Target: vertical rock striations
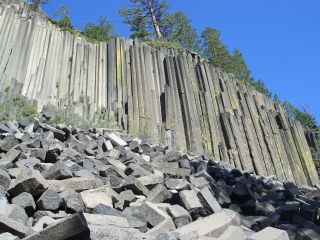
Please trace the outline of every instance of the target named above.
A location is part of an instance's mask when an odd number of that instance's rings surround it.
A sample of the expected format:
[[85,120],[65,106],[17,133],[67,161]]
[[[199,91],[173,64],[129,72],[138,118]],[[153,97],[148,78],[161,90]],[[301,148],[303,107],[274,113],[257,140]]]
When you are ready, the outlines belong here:
[[73,105],[81,116],[92,118],[95,111],[107,111],[105,115],[130,133],[146,132],[152,140],[161,140],[167,145],[178,150],[187,150],[200,153],[206,152],[212,154],[215,159],[228,161],[232,165],[241,169],[252,169],[259,175],[276,175],[281,182],[286,179],[295,182],[299,187],[306,184],[314,185],[318,178],[304,134],[300,123],[287,118],[281,105],[273,102],[262,94],[213,67],[206,61],[195,54],[185,51],[151,48],[137,39],[132,40],[117,38],[105,43],[93,44],[86,42],[84,38],[60,29],[49,21],[43,12],[29,13],[27,9],[28,3],[21,1],[0,0],[0,101],[15,95],[21,94],[37,101],[39,109],[48,104],[61,107]]

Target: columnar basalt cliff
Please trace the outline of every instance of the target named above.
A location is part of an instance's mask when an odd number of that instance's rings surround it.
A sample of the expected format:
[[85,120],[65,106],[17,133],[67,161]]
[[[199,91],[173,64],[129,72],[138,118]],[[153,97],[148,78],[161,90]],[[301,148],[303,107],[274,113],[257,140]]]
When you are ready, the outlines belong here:
[[60,107],[69,106],[80,100],[84,117],[93,117],[95,111],[103,109],[110,115],[115,115],[119,125],[130,133],[146,132],[151,138],[165,141],[166,144],[177,150],[188,150],[200,153],[212,153],[215,159],[228,161],[232,165],[241,169],[254,169],[258,175],[276,175],[280,181],[289,180],[300,186],[308,184],[313,185],[319,180],[301,124],[287,117],[281,105],[272,101],[249,86],[241,84],[231,77],[215,68],[196,54],[172,49],[157,49],[148,46],[137,39],[133,40],[120,38],[97,44],[87,43],[85,39],[66,31],[62,31],[48,20],[44,13],[29,13],[26,1],[2,0],[0,8],[0,100],[19,94],[38,101],[39,110],[49,103]]

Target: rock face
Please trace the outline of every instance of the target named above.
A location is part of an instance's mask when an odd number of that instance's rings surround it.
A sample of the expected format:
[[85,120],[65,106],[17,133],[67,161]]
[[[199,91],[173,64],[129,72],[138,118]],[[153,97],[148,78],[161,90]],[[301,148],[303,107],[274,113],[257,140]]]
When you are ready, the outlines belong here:
[[[320,235],[320,220],[318,214],[320,191],[317,187],[304,186],[299,188],[291,181],[277,181],[276,176],[264,177],[256,175],[250,170],[246,171],[238,169],[223,161],[216,160],[205,154],[195,155],[186,155],[175,150],[170,150],[167,146],[149,142],[141,135],[136,139],[113,130],[97,129],[86,131],[66,126],[62,127],[68,136],[53,134],[58,127],[40,124],[36,118],[32,123],[48,132],[38,134],[27,126],[15,129],[23,134],[28,130],[31,137],[36,135],[39,142],[51,136],[51,141],[60,152],[53,164],[51,158],[44,158],[40,155],[31,161],[26,158],[37,146],[37,151],[41,151],[45,145],[26,144],[35,141],[28,138],[19,141],[20,146],[24,144],[24,153],[14,159],[15,164],[2,165],[1,177],[4,186],[0,186],[0,234],[28,239],[90,239],[114,239],[203,239],[207,238],[226,239],[261,239],[261,235],[267,239],[277,239],[314,238]],[[102,146],[108,141],[111,146],[107,149]],[[4,125],[9,128],[14,124]]]
[[[320,192],[317,175],[300,123],[287,118],[282,107],[249,87],[239,84],[230,76],[221,72],[193,53],[151,48],[137,39],[131,40],[116,38],[108,42],[93,45],[49,23],[44,13],[40,11],[31,17],[26,2],[17,0],[0,0],[0,70],[0,103],[20,93],[39,102],[39,107],[49,103],[63,107],[72,103],[81,116],[94,120],[96,110],[105,108],[105,117],[112,118],[129,133],[148,132],[149,140],[143,133],[135,138],[110,129],[94,128],[85,131],[72,126],[47,124],[52,115],[46,111],[40,119],[0,122],[0,238],[49,239],[196,239],[320,239],[320,220],[318,214]],[[186,154],[177,150],[193,149],[194,153]],[[58,65],[53,56],[60,56]],[[81,96],[83,103],[76,102]],[[156,143],[160,138],[164,144]],[[73,76],[71,85],[69,76]]]
[[[140,133],[146,131],[155,141],[159,139],[172,149],[191,150],[198,153],[212,153],[215,160],[222,160],[242,170],[254,170],[256,174],[265,176],[276,175],[280,181],[289,180],[299,187],[316,184],[318,180],[317,173],[312,161],[310,151],[300,123],[292,120],[287,117],[282,106],[246,85],[242,85],[232,77],[215,68],[195,53],[173,49],[158,49],[150,47],[138,39],[123,39],[118,37],[106,43],[92,44],[59,28],[50,22],[41,10],[29,17],[30,12],[26,2],[17,0],[0,0],[0,10],[1,14],[0,23],[1,35],[0,50],[0,102],[19,94],[35,100],[40,108],[49,104],[61,107],[73,107],[83,117],[93,120],[98,109],[105,109],[105,115],[130,133]],[[63,127],[53,128],[47,124],[49,117],[45,112],[42,122],[36,124],[23,119],[15,124],[0,124],[0,132],[16,134],[0,139],[0,149],[5,155],[0,162],[0,166],[8,166],[14,164],[22,150],[10,149],[20,141],[29,138],[28,147],[32,146],[31,157],[35,157],[42,162],[56,163],[61,155],[62,147],[51,141],[53,137],[61,141],[68,140],[79,153],[84,153],[91,157],[97,157],[95,146],[86,146],[81,136],[76,139],[67,139],[69,132]],[[153,157],[159,152],[160,148],[150,148],[144,144],[146,138],[138,137],[129,145],[112,133],[108,133],[100,143],[101,151],[108,150],[108,156],[114,160],[120,159],[122,150],[129,146],[135,154],[142,150],[144,158]],[[187,161],[183,160],[179,163],[181,167],[178,171],[171,168],[172,163],[156,165],[155,169],[167,174],[179,176],[188,176],[193,165],[189,166]],[[49,135],[40,141],[28,134],[38,128]],[[62,178],[70,177],[69,172],[64,172],[63,167],[51,177]],[[26,129],[22,136],[19,127]],[[39,152],[40,144],[45,147]],[[140,144],[141,150],[135,145]]]

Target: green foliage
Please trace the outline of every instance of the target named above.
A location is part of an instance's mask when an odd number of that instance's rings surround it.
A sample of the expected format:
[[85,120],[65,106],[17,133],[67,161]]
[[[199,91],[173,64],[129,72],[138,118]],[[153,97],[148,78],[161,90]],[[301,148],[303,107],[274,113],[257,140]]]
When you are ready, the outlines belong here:
[[110,118],[106,116],[105,110],[104,112],[102,108],[97,113],[94,118],[95,119],[87,119],[77,114],[72,106],[71,106],[64,109],[60,108],[52,107],[46,108],[45,111],[50,112],[52,116],[49,122],[49,123],[53,124],[59,124],[64,123],[62,124],[71,125],[80,128],[84,129],[97,128],[119,128],[115,123],[114,125],[114,121],[109,119]]
[[281,104],[281,102],[279,96],[276,94],[274,94],[273,101],[278,103]]
[[316,120],[304,107],[303,111],[300,110],[291,104],[287,101],[284,101],[282,104],[288,116],[300,122],[305,130],[311,129],[315,127],[313,126],[316,126]]
[[107,16],[105,15],[100,15],[98,18],[98,24],[97,24],[90,22],[86,22],[83,34],[89,42],[96,43],[94,40],[102,42],[106,42],[115,37],[114,32],[114,28],[115,26],[113,22],[108,21]]
[[32,105],[31,101],[30,101],[25,97],[21,95],[15,95],[17,96],[13,96],[11,100],[8,100],[3,103],[0,104],[0,120],[4,120],[5,121],[13,119],[19,119],[22,117],[32,118],[36,116],[37,110]]
[[59,9],[54,12],[54,16],[58,16],[63,17],[67,16],[71,14],[71,11],[67,8],[69,7],[62,5],[64,6],[60,6]]
[[[63,31],[67,31],[74,35],[82,36],[81,35],[81,33],[74,29],[71,29],[67,27],[63,27],[59,30]],[[72,61],[72,57],[71,57],[68,59],[71,61]],[[71,58],[71,60],[69,59]]]
[[59,81],[57,81],[56,84],[56,88],[59,88]]
[[259,80],[253,83],[253,85],[257,91],[258,91],[264,94],[268,97],[271,98],[272,96],[272,92],[269,91],[265,86],[264,82],[260,79]]
[[27,10],[32,11],[37,11],[40,5],[42,4],[46,4],[51,0],[32,0],[31,4],[29,5],[29,9]]
[[85,98],[81,95],[79,98],[79,102],[82,103],[83,103],[84,99]]
[[316,167],[319,168],[320,168],[320,139],[316,139],[318,140],[315,140],[315,147],[311,147],[311,152],[312,158],[314,162]]
[[147,45],[158,48],[164,48],[173,49],[184,50],[184,48],[178,43],[174,42],[166,41],[160,38],[157,38],[157,39],[146,41],[145,42]]
[[132,38],[136,37],[142,40],[146,40],[151,38],[153,34],[147,28],[147,20],[149,20],[145,17],[143,17],[142,9],[138,8],[130,9],[122,7],[118,10],[118,15],[122,17],[124,17],[123,23],[129,25],[130,31],[131,32],[130,37]]
[[242,81],[243,82],[251,84],[253,83],[253,79],[254,78],[250,77],[251,72],[248,68],[244,59],[243,60],[243,55],[238,49],[234,49],[233,53],[234,54],[229,56],[229,59],[223,69],[225,71],[228,73],[232,73],[234,76],[236,78]]
[[32,105],[28,104],[26,104],[22,107],[21,111],[21,115],[28,118],[32,118],[36,116],[35,115],[37,112],[36,107],[35,109]]
[[169,27],[167,19],[165,17],[168,7],[169,7],[165,0],[160,1],[158,0],[129,0],[129,8],[121,7],[118,11],[118,15],[124,18],[123,23],[130,25],[130,31],[132,32],[131,37],[135,36],[145,40],[156,37],[161,38],[166,32]]
[[191,21],[182,11],[180,11],[173,13],[174,14],[169,13],[165,15],[166,20],[168,23],[169,27],[166,38],[168,41],[173,42],[179,43],[183,48],[200,53],[201,51],[201,47],[200,45],[201,41],[194,28],[190,25]]
[[58,27],[59,26],[61,28],[63,28],[72,29],[73,27],[71,20],[68,16],[63,16],[59,21]]
[[220,32],[216,29],[208,27],[207,28],[203,30],[201,36],[203,40],[203,52],[204,56],[208,59],[213,66],[222,70],[226,67],[230,60],[230,54],[228,50],[226,45],[224,45],[220,39]]
[[230,54],[226,45],[224,45],[220,39],[221,34],[217,29],[209,28],[209,27],[202,31],[201,36],[203,40],[203,54],[210,62],[213,66],[221,70],[227,72],[231,76],[239,80],[243,83],[247,83],[252,86],[258,91],[264,94],[271,99],[272,93],[265,86],[264,82],[260,78],[256,81],[250,76],[251,72],[248,68],[242,54],[238,49],[234,49],[233,55]]

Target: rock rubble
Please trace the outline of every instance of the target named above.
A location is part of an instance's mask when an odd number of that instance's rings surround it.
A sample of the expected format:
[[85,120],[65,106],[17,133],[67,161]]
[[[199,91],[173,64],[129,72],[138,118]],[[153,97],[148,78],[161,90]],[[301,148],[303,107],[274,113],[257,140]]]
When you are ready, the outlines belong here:
[[159,240],[220,239],[266,239],[320,239],[320,222],[318,211],[320,204],[320,191],[317,187],[304,186],[300,189],[290,181],[280,182],[273,176],[256,176],[253,170],[239,170],[222,161],[216,161],[207,155],[189,155],[173,150],[161,144],[148,142],[144,135],[133,137],[108,129],[91,129],[87,131],[63,125],[49,125],[50,113],[45,113],[42,118],[33,120],[28,123],[24,120],[0,123],[0,239],[155,239]]

